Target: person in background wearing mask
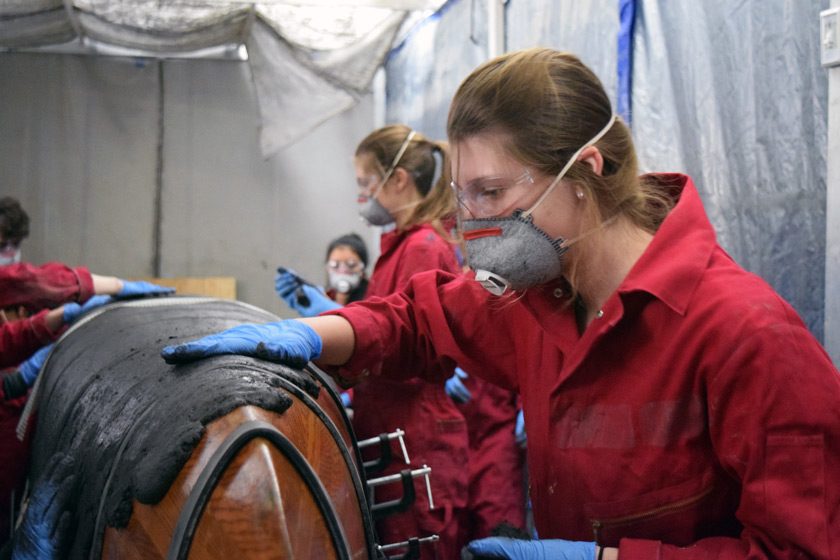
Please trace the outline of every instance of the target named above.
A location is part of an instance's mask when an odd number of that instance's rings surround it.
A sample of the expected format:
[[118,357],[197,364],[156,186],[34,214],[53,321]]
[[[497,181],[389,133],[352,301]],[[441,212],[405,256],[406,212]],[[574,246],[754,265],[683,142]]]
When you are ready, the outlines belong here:
[[326,293],[332,300],[341,305],[346,305],[353,302],[362,300],[365,296],[368,285],[366,270],[368,260],[367,249],[363,239],[357,233],[350,233],[337,238],[330,242],[327,251],[326,267],[327,271],[327,288]]
[[[525,528],[525,504],[522,485],[509,482],[522,480],[522,454],[516,442],[517,395],[466,373],[457,367],[454,374],[445,382],[445,391],[456,404],[466,419],[469,439],[468,494],[467,505],[459,522],[459,544],[478,536],[490,536],[502,523],[521,529]],[[324,292],[299,278],[294,271],[284,269],[276,275],[276,292],[287,304],[306,318],[326,311],[361,299],[367,284],[364,275],[364,269],[367,263],[367,250],[361,237],[354,233],[337,238],[329,244],[327,255],[328,288],[325,296]],[[342,401],[350,418],[355,414],[352,405],[353,387],[341,393]]]
[[4,196],[0,201],[0,369],[7,369],[0,379],[0,456],[4,457],[0,464],[0,544],[8,538],[9,518],[13,495],[20,497],[28,459],[29,441],[21,442],[17,439],[16,428],[31,388],[55,341],[69,326],[85,313],[110,301],[115,297],[129,297],[173,292],[175,290],[140,281],[132,282],[113,277],[91,274],[86,267],[72,267],[59,263],[48,263],[39,267],[21,261],[21,245],[29,233],[29,217],[16,199]]
[[0,202],[0,266],[12,264],[19,262],[21,254],[20,246],[22,242],[29,234],[29,218],[17,200],[11,197],[1,197]]
[[349,233],[332,240],[328,245],[325,263],[327,282],[325,291],[319,288],[300,277],[294,270],[280,267],[275,276],[275,290],[279,297],[302,316],[309,317],[363,299],[367,291],[368,283],[366,271],[368,259],[367,248],[362,237],[355,233]]
[[[439,269],[457,273],[459,269],[454,250],[443,221],[453,216],[455,205],[449,185],[449,159],[445,144],[433,141],[403,125],[391,125],[372,132],[357,147],[354,158],[360,215],[371,225],[391,228],[380,237],[381,251],[368,285],[365,301],[376,301],[401,290],[417,272]],[[443,382],[423,381],[425,374],[409,366],[405,380],[368,383],[364,381],[353,386],[353,424],[356,435],[361,440],[400,428],[406,432],[405,441],[413,470],[428,464],[432,469],[431,486],[435,508],[431,510],[420,480],[415,481],[416,501],[410,510],[387,517],[376,524],[380,543],[385,544],[436,534],[440,537],[430,558],[450,559],[458,556],[459,517],[466,504],[468,437],[464,418],[445,392]],[[305,292],[313,297],[309,306],[301,306],[293,294],[302,284],[292,276],[278,278],[281,296],[304,316],[341,307],[314,288]],[[376,488],[376,503],[401,498],[400,485],[387,485]],[[395,473],[409,467],[396,458],[382,476]],[[401,457],[402,453],[393,442],[393,457]]]
[[84,304],[86,311],[106,302],[106,298],[93,298],[96,294],[123,298],[172,293],[174,289],[140,281],[129,281],[110,276],[91,274],[86,267],[70,267],[64,264],[53,262],[38,266],[21,261],[21,245],[29,233],[29,217],[15,198],[3,197],[0,201],[0,302],[0,368],[14,365],[24,360],[41,347],[55,340],[63,332],[63,328],[77,318]]
[[183,362],[224,351],[250,356],[270,342],[271,360],[312,359],[344,380],[398,378],[408,364],[434,381],[445,379],[452,364],[521,392],[528,439],[530,490],[539,540],[482,539],[469,544],[471,554],[492,558],[570,560],[840,558],[840,423],[840,373],[790,305],[759,277],[742,269],[721,249],[691,178],[677,173],[638,176],[635,150],[629,128],[615,116],[600,80],[575,56],[546,48],[507,53],[480,66],[461,84],[452,101],[447,128],[453,151],[453,183],[463,204],[461,227],[474,279],[438,271],[415,275],[401,291],[379,301],[361,302],[319,317],[259,325],[259,335],[242,341],[235,328],[161,351],[165,360]]
[[[367,291],[368,281],[366,271],[368,260],[367,248],[363,239],[357,233],[349,233],[333,240],[328,245],[325,264],[327,276],[326,292],[299,277],[295,271],[280,267],[275,276],[275,290],[279,297],[302,316],[309,317],[363,299]],[[339,394],[349,418],[353,417],[352,401],[353,391],[351,387]]]

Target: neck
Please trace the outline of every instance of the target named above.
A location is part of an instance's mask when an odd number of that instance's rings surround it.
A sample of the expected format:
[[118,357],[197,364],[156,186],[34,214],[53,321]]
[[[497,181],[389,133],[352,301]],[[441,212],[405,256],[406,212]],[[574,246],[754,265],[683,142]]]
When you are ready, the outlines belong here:
[[586,308],[587,325],[624,280],[650,243],[653,236],[624,218],[620,218],[612,224],[606,226],[595,244],[582,243],[578,250],[591,251],[585,266],[580,269],[579,280],[579,291]]
[[422,197],[415,191],[412,196],[408,197],[397,206],[391,213],[394,217],[397,228],[400,230],[404,229],[408,222],[412,214],[415,207],[422,201]]

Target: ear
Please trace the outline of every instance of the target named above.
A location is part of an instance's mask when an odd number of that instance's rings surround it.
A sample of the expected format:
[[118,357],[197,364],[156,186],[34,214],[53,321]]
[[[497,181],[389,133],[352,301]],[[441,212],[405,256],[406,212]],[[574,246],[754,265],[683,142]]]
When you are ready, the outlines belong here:
[[579,156],[579,160],[589,165],[595,174],[600,176],[602,174],[604,162],[603,157],[598,148],[594,146],[590,146],[583,150]]
[[408,171],[401,167],[397,167],[393,172],[391,178],[395,184],[395,187],[398,192],[402,191],[413,183],[413,178]]

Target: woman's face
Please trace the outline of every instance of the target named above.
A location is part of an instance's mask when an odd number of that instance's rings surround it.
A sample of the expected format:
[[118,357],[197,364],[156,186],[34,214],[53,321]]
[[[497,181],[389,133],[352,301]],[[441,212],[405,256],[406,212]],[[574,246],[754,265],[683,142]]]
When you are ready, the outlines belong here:
[[338,245],[331,250],[328,256],[325,266],[327,271],[328,283],[329,288],[344,294],[348,293],[359,286],[364,275],[364,264],[358,254],[348,246],[342,245]]
[[361,204],[367,201],[368,198],[373,197],[384,207],[389,210],[395,205],[393,199],[395,193],[387,187],[393,178],[393,173],[385,184],[382,183],[383,177],[371,154],[363,154],[354,158],[354,164],[356,179],[358,190],[358,203]]
[[327,270],[348,274],[354,274],[362,273],[364,269],[364,265],[360,257],[354,250],[347,246],[343,245],[338,245],[329,253],[326,264]]
[[[529,210],[538,200],[555,178],[532,169],[515,159],[504,150],[505,135],[497,133],[482,133],[453,144],[453,182],[460,204],[461,216],[465,219],[509,216],[516,209]],[[553,238],[574,238],[581,230],[580,202],[572,184],[562,181],[533,211],[534,223]]]

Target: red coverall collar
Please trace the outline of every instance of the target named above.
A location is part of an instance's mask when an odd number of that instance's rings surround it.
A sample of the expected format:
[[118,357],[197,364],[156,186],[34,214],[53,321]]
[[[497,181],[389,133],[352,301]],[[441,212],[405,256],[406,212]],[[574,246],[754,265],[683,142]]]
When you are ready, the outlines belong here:
[[662,223],[647,248],[618,289],[619,295],[637,291],[645,291],[655,296],[679,314],[683,316],[705,271],[716,244],[716,234],[704,211],[700,197],[690,177],[675,173],[643,176],[643,180],[654,181],[670,191],[670,195],[677,202]]

